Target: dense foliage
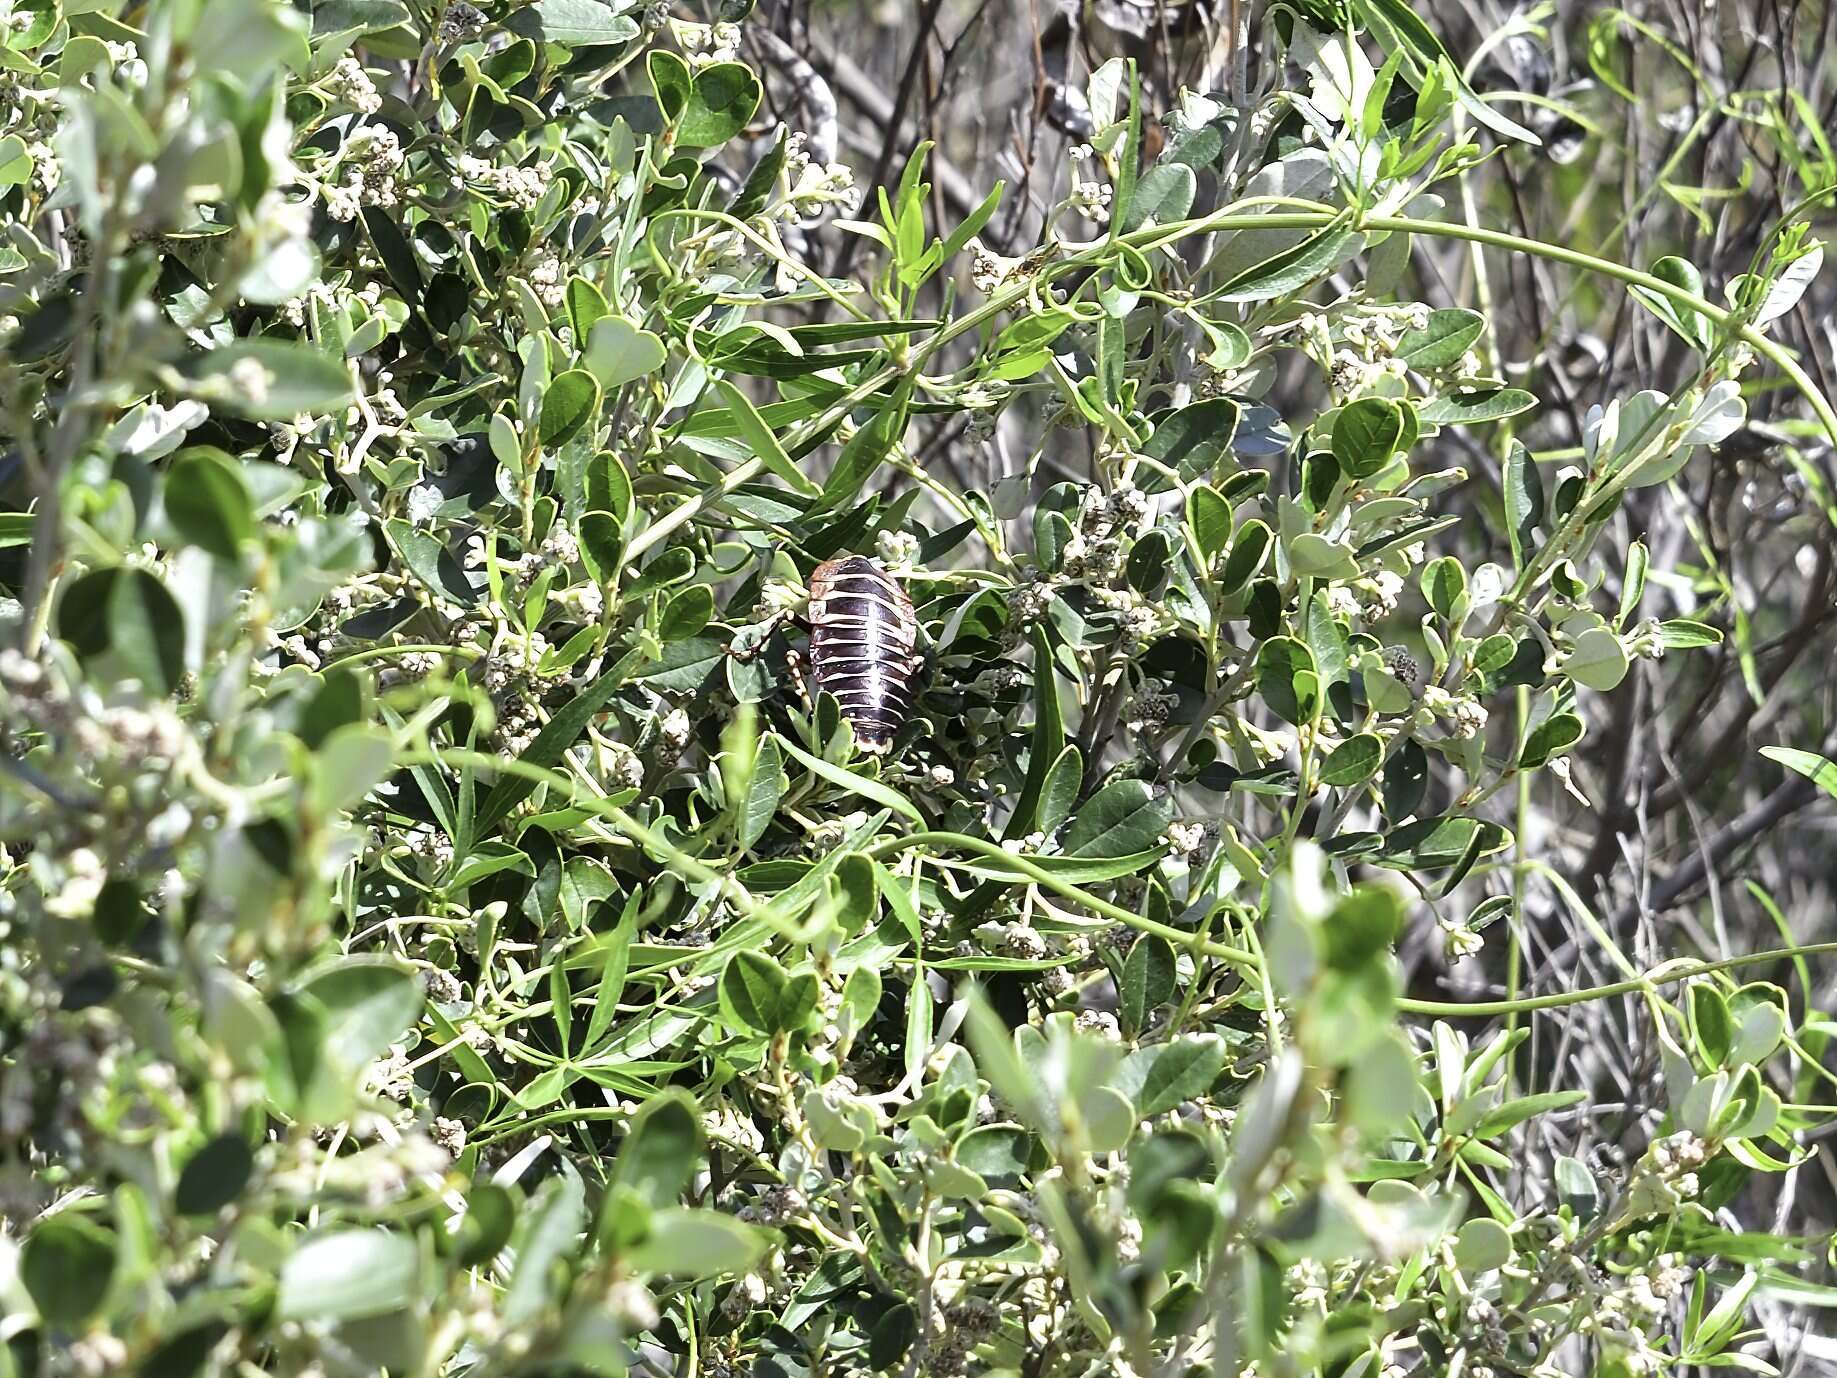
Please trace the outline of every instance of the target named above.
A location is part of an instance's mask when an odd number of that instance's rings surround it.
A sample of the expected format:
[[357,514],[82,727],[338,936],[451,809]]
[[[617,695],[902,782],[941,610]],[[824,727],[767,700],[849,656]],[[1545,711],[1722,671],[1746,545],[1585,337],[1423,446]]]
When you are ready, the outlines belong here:
[[[1001,185],[958,207],[924,142],[856,188],[830,128],[786,129],[742,49],[751,6],[385,1],[170,0],[125,7],[40,0],[10,10],[0,52],[1,576],[0,759],[0,1365],[15,1373],[376,1373],[1644,1374],[1685,1366],[1779,1369],[1781,1310],[1831,1305],[1829,1241],[1767,1193],[1810,1161],[1832,1111],[1815,944],[1635,945],[1567,879],[1535,801],[1583,795],[1570,763],[1637,664],[1749,638],[1734,593],[1626,517],[1745,431],[1754,397],[1791,397],[1784,438],[1814,488],[1837,422],[1806,363],[1772,336],[1820,268],[1806,215],[1783,216],[1719,279],[1674,253],[1637,266],[1492,228],[1472,216],[1471,175],[1539,140],[1397,0],[1259,11],[1264,89],[1172,93],[1156,121],[1138,64],[1110,58],[1078,81],[1061,194],[1027,190],[1028,241]],[[1653,317],[1676,343],[1668,371],[1593,408],[1573,445],[1551,445],[1490,319],[1416,270],[1425,244],[1546,265]],[[915,601],[927,660],[916,714],[884,756],[860,751],[834,699],[800,700],[790,667],[813,567],[848,551],[877,555]],[[1546,1011],[1608,1007],[1650,1076],[1613,1099],[1536,1036]],[[1612,981],[1531,986],[1525,958],[1530,893],[1557,898]],[[1785,743],[1774,758],[1835,794],[1837,766]],[[1479,967],[1497,996],[1446,1000],[1435,976]]]

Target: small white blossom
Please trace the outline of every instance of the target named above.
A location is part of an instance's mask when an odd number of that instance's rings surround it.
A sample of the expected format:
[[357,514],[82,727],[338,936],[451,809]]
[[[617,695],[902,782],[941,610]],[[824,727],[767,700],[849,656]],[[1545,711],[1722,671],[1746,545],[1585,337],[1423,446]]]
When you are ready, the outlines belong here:
[[1198,822],[1173,822],[1168,825],[1165,836],[1170,849],[1175,854],[1184,856],[1198,850],[1204,842],[1206,834],[1205,824]]
[[1121,1036],[1120,1024],[1116,1016],[1108,1011],[1096,1010],[1083,1010],[1076,1016],[1075,1026],[1078,1031],[1109,1040],[1118,1040]]
[[487,18],[483,12],[465,0],[452,0],[442,14],[440,26],[440,37],[447,42],[463,41],[477,35],[485,26]]
[[882,560],[890,567],[909,567],[917,560],[920,544],[919,538],[906,532],[884,530],[877,536],[876,549]]
[[565,299],[567,276],[558,258],[551,254],[538,261],[530,270],[528,277],[529,284],[541,302],[552,309],[560,307]]
[[679,707],[671,710],[660,723],[660,730],[665,742],[675,749],[679,749],[687,743],[692,731],[691,721],[686,711]]
[[1093,180],[1076,182],[1069,202],[1071,208],[1094,221],[1107,220],[1114,191],[1108,184]]
[[269,369],[256,358],[246,356],[235,361],[226,372],[226,380],[235,393],[251,405],[259,406],[267,402],[272,384],[276,381]]
[[445,500],[439,489],[431,484],[421,484],[410,491],[406,504],[407,516],[412,525],[421,526],[430,523]]
[[356,57],[347,56],[341,59],[324,81],[325,93],[335,102],[348,105],[365,115],[374,113],[381,107],[382,99],[373,82]]
[[979,239],[972,239],[969,246],[971,255],[971,281],[980,291],[991,293],[1001,286],[1020,264],[1021,260],[1000,255],[987,248]]

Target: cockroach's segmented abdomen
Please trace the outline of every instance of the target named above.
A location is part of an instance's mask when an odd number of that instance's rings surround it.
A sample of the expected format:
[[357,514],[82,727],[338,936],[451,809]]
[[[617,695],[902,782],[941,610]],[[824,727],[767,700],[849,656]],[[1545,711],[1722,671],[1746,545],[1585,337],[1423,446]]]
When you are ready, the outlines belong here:
[[911,602],[899,585],[872,559],[850,555],[821,564],[810,577],[810,665],[816,689],[834,694],[860,745],[871,751],[885,751],[907,718],[914,702],[920,658],[916,652],[917,619]]

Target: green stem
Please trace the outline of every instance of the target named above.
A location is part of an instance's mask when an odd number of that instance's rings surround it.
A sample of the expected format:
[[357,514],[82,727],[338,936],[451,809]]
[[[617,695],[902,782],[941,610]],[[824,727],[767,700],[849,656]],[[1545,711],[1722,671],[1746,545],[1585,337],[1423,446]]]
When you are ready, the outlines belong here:
[[952,832],[926,831],[877,842],[866,849],[864,854],[877,860],[919,846],[934,845],[972,852],[1004,864],[1028,880],[1094,912],[1142,932],[1158,935],[1176,946],[1245,967],[1257,966],[1255,954],[1141,916],[1100,898],[1044,870],[1025,857],[988,840]]
[[1449,1017],[1486,1017],[1562,1007],[1633,993],[1645,992],[1727,970],[1813,955],[1837,953],[1837,941],[1774,949],[1710,962],[1684,963],[1668,970],[1663,966],[1622,981],[1549,995],[1509,1000],[1470,1002],[1449,1002],[1400,998],[1395,1005],[1402,1012]]
[[[1544,258],[1641,288],[1686,307],[1727,328],[1734,320],[1734,313],[1686,289],[1649,273],[1584,252],[1497,230],[1397,216],[1372,216],[1357,221],[1358,228],[1469,241],[1506,251]],[[1138,249],[1153,250],[1194,234],[1220,229],[1320,229],[1343,217],[1323,212],[1291,212],[1244,214],[1230,210],[1213,215],[1156,227],[1124,237],[1122,242]],[[1837,443],[1837,412],[1788,349],[1745,323],[1731,333],[1778,368],[1803,396],[1833,443]]]

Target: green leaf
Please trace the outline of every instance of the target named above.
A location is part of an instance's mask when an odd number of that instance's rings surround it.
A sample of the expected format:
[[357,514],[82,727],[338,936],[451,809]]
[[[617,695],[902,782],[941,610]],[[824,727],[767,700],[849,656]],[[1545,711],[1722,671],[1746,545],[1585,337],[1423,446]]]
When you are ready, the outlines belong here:
[[1496,111],[1491,105],[1472,91],[1437,35],[1406,0],[1353,0],[1355,11],[1388,40],[1400,43],[1418,63],[1418,80],[1424,82],[1437,77],[1457,102],[1478,122],[1500,135],[1537,146],[1542,144],[1537,135]]
[[33,537],[35,518],[31,513],[0,513],[0,549],[15,547],[29,544]]
[[723,1017],[738,1030],[768,1035],[778,1032],[789,979],[782,966],[765,953],[741,951],[730,957],[719,981],[718,1000]]
[[927,826],[924,817],[904,795],[882,783],[854,773],[808,753],[791,741],[781,739],[782,748],[801,764],[817,775],[897,813],[921,827]]
[[786,781],[781,752],[774,736],[767,736],[760,743],[745,796],[740,802],[736,826],[736,842],[743,851],[752,849],[765,834],[775,816],[786,787]]
[[423,994],[418,980],[408,971],[384,957],[349,957],[305,982],[298,991],[322,1011],[326,1020],[324,1050],[338,1065],[353,1072],[360,1071],[385,1053],[391,1044],[413,1026],[423,1007]]
[[1062,570],[1064,552],[1074,534],[1071,522],[1063,513],[1042,506],[1036,508],[1033,515],[1034,543],[1035,556],[1042,568],[1052,574]]
[[1042,786],[1035,824],[1037,831],[1052,833],[1069,817],[1081,788],[1084,771],[1083,756],[1076,745],[1066,745],[1048,771]]
[[1489,675],[1508,666],[1517,653],[1518,645],[1508,634],[1495,633],[1483,639],[1473,654],[1473,668],[1482,674]]
[[116,1263],[115,1242],[107,1232],[74,1210],[64,1210],[40,1222],[25,1241],[19,1259],[19,1279],[41,1315],[48,1323],[70,1331],[98,1312],[111,1287]]
[[478,601],[479,592],[470,585],[463,569],[435,532],[418,528],[401,518],[390,518],[383,525],[388,538],[408,570],[431,592],[468,604]]
[[[1369,856],[1372,862],[1392,868],[1426,870],[1455,866],[1502,848],[1509,839],[1503,828],[1477,819],[1458,815],[1437,815],[1395,828],[1384,837],[1382,849]],[[1327,850],[1334,850],[1333,844],[1328,844]]]
[[670,1090],[644,1103],[619,1146],[610,1185],[629,1187],[653,1208],[674,1204],[688,1187],[704,1159],[704,1134],[700,1114],[692,1097],[680,1090]]
[[1587,1092],[1580,1090],[1536,1094],[1509,1100],[1492,1109],[1482,1116],[1474,1130],[1475,1138],[1486,1139],[1496,1137],[1534,1117],[1577,1104],[1587,1098]]
[[1137,937],[1126,958],[1118,985],[1119,1019],[1126,1035],[1133,1038],[1145,1028],[1150,1014],[1173,997],[1175,991],[1176,965],[1174,949],[1166,940],[1154,934],[1142,934]]
[[1273,541],[1270,527],[1260,519],[1253,518],[1238,528],[1233,537],[1230,550],[1219,578],[1220,591],[1228,596],[1241,590],[1262,568],[1267,558]]
[[1709,624],[1688,619],[1676,618],[1661,623],[1659,628],[1661,644],[1667,649],[1692,649],[1721,644],[1724,638],[1721,630]]
[[1376,474],[1390,463],[1404,439],[1406,424],[1400,404],[1388,398],[1370,397],[1359,399],[1342,408],[1334,420],[1331,441],[1332,452],[1342,471],[1352,478],[1361,479]]
[[802,472],[785,451],[773,430],[765,422],[743,392],[730,381],[721,378],[715,385],[733,413],[740,437],[745,440],[768,470],[796,491],[807,496],[815,496],[824,490]]
[[1629,667],[1627,655],[1618,635],[1608,628],[1596,626],[1583,631],[1576,639],[1572,651],[1562,664],[1562,671],[1576,682],[1599,692],[1606,692],[1616,688],[1625,677]]
[[1350,641],[1345,629],[1333,615],[1327,589],[1316,589],[1306,608],[1304,639],[1313,657],[1319,681],[1324,688],[1345,681],[1348,677],[1350,661]]
[[1047,347],[1079,319],[1077,313],[1066,307],[1055,307],[1048,310],[1029,312],[1016,317],[997,334],[990,352],[995,355],[1019,351],[1031,351]]
[[666,643],[694,636],[706,628],[714,615],[715,607],[713,592],[706,584],[692,584],[682,589],[669,600],[660,619],[658,634]]
[[587,333],[581,362],[605,390],[611,391],[637,379],[655,373],[663,367],[667,351],[658,336],[619,316],[606,316],[595,321]]
[[34,163],[23,140],[16,135],[8,135],[0,139],[0,188],[27,184],[33,173]]
[[509,1240],[516,1221],[516,1200],[506,1188],[488,1181],[474,1183],[467,1196],[466,1211],[459,1224],[455,1246],[456,1257],[462,1267],[477,1267],[493,1260]]
[[1785,1013],[1780,1005],[1761,1000],[1742,1010],[1737,1007],[1740,1022],[1729,1052],[1729,1061],[1735,1065],[1758,1063],[1771,1056],[1778,1047],[1785,1032]]
[[570,278],[565,295],[566,308],[573,339],[580,347],[590,340],[592,328],[602,319],[608,317],[610,309],[603,294],[597,285],[578,275]]
[[1692,1035],[1701,1056],[1710,1068],[1719,1067],[1727,1060],[1735,1039],[1735,1026],[1727,1001],[1717,988],[1707,982],[1697,982],[1688,991]]
[[1030,632],[1033,648],[1033,722],[1026,777],[1003,835],[1005,839],[1023,836],[1044,826],[1039,822],[1040,804],[1049,770],[1057,762],[1064,743],[1064,720],[1051,646],[1043,625],[1037,623]]
[[[1628,290],[1642,304],[1695,349],[1707,352],[1713,345],[1714,335],[1707,320],[1698,311],[1642,286],[1632,285]],[[1691,261],[1675,256],[1664,256],[1654,261],[1650,270],[1653,276],[1700,297],[1704,290],[1701,274]]]
[[837,922],[850,934],[857,933],[878,918],[880,903],[877,876],[871,860],[857,853],[842,856],[836,866],[830,887]]
[[646,55],[647,70],[665,121],[674,125],[687,107],[693,83],[692,75],[687,63],[677,54],[666,49],[654,48]]
[[1228,548],[1232,533],[1233,516],[1231,506],[1218,491],[1204,484],[1198,484],[1189,494],[1187,502],[1187,519],[1201,554],[1209,564]]
[[762,95],[761,83],[749,67],[737,62],[718,62],[702,68],[695,74],[688,100],[676,125],[676,142],[679,147],[699,149],[717,147],[741,131],[758,108]]
[[322,817],[330,818],[357,806],[389,773],[391,766],[391,742],[386,731],[363,723],[346,725],[330,732],[315,753],[308,776],[310,787],[306,798]]
[[1141,449],[1143,453],[1174,469],[1184,481],[1191,482],[1210,473],[1229,452],[1241,417],[1241,407],[1229,397],[1209,399],[1180,408],[1156,412],[1149,418],[1155,430]]
[[871,966],[861,966],[850,972],[844,983],[843,1004],[854,1030],[864,1029],[873,1017],[881,1002],[883,990],[883,981],[878,969]]
[[1357,884],[1342,897],[1323,926],[1324,958],[1327,966],[1335,971],[1354,972],[1367,967],[1393,947],[1404,921],[1403,905],[1396,892],[1387,887],[1369,884]]
[[156,575],[137,567],[120,566],[93,570],[78,577],[66,590],[57,608],[59,634],[87,667],[107,659],[125,677],[138,680],[156,695],[168,695],[179,685],[185,670],[185,618],[177,602]]
[[1294,573],[1321,579],[1339,580],[1356,578],[1359,572],[1354,552],[1342,541],[1332,540],[1311,531],[1302,531],[1289,541],[1286,553]]
[[1338,788],[1348,788],[1361,784],[1375,775],[1383,760],[1382,740],[1373,733],[1360,733],[1343,741],[1330,752],[1321,767],[1321,784]]
[[1476,1273],[1498,1270],[1510,1262],[1514,1254],[1510,1236],[1505,1227],[1489,1217],[1479,1217],[1465,1223],[1456,1234],[1454,1256],[1456,1264],[1463,1272]]
[[1464,612],[1467,589],[1467,574],[1459,560],[1452,556],[1444,556],[1430,562],[1424,567],[1420,580],[1425,599],[1436,614],[1446,621],[1455,621],[1460,612]]
[[1406,1041],[1394,1031],[1387,1030],[1356,1056],[1342,1074],[1347,1119],[1360,1131],[1371,1136],[1389,1136],[1409,1121],[1419,1085],[1417,1061]]
[[1256,679],[1258,692],[1273,712],[1291,724],[1300,725],[1313,721],[1321,706],[1320,684],[1312,653],[1305,643],[1292,637],[1278,636],[1265,642],[1259,652]]
[[1228,1057],[1225,1040],[1213,1034],[1194,1034],[1135,1050],[1124,1059],[1116,1074],[1115,1087],[1129,1097],[1139,1118],[1146,1118],[1164,1113],[1205,1094],[1223,1071]]
[[1527,738],[1520,754],[1518,768],[1522,770],[1535,769],[1553,757],[1561,754],[1581,738],[1584,731],[1583,721],[1575,714],[1563,712],[1554,714],[1534,728]]
[[1592,1217],[1598,1209],[1600,1194],[1599,1187],[1586,1165],[1576,1158],[1563,1155],[1556,1158],[1554,1164],[1554,1177],[1560,1205],[1568,1206],[1581,1219],[1586,1220]]
[[226,1133],[208,1141],[189,1159],[180,1175],[175,1192],[175,1203],[180,1213],[190,1215],[213,1215],[238,1197],[249,1182],[254,1166],[254,1157],[245,1137],[236,1133]]
[[1117,1152],[1127,1145],[1139,1118],[1127,1097],[1118,1088],[1108,1085],[1094,1085],[1085,1089],[1078,1101],[1077,1108],[1084,1132],[1083,1147],[1090,1153]]
[[406,301],[412,304],[420,300],[423,286],[418,263],[413,249],[394,218],[385,208],[370,205],[362,210],[363,221],[390,280]]
[[1020,1177],[1028,1171],[1035,1141],[1027,1132],[1014,1125],[990,1124],[971,1129],[956,1145],[955,1162],[976,1173],[993,1185],[1018,1185]]
[[556,376],[549,384],[543,395],[538,426],[538,439],[545,449],[557,449],[579,432],[593,417],[600,404],[600,387],[594,376],[584,369],[571,369]]
[[748,1272],[765,1253],[771,1236],[720,1211],[688,1208],[674,1208],[653,1212],[649,1237],[625,1254],[623,1261],[635,1273],[701,1279]]
[[[520,758],[524,763],[541,767],[552,767],[584,732],[589,721],[598,713],[624,680],[621,669],[615,666],[590,684],[570,702],[555,713]],[[521,776],[505,776],[496,783],[478,809],[474,823],[475,832],[481,833],[493,826],[534,790],[535,783]],[[692,642],[672,643],[676,647],[696,644]]]
[[1760,754],[1811,780],[1820,790],[1837,798],[1837,764],[1816,753],[1781,746],[1768,746],[1760,749]]
[[1511,545],[1515,568],[1522,571],[1536,551],[1534,528],[1543,520],[1545,503],[1540,470],[1522,443],[1514,442],[1503,466],[1503,495],[1507,532]]
[[1157,847],[1173,815],[1173,800],[1167,796],[1158,797],[1147,783],[1138,779],[1121,779],[1108,782],[1077,811],[1062,840],[1061,851],[1066,856],[1092,858],[1116,857]]
[[292,1321],[346,1321],[382,1315],[405,1307],[417,1299],[420,1289],[420,1250],[413,1236],[376,1229],[351,1228],[324,1231],[311,1235],[294,1250],[281,1267],[276,1298],[277,1318]]
[[1129,233],[1150,223],[1169,225],[1186,218],[1193,204],[1197,190],[1197,180],[1193,167],[1177,162],[1161,162],[1146,172],[1137,184],[1121,221],[1122,232]]
[[219,408],[259,421],[290,421],[298,415],[341,411],[352,399],[351,378],[346,366],[303,343],[266,337],[250,337],[187,358],[178,370],[197,396]]
[[912,382],[909,376],[887,403],[864,425],[845,444],[810,516],[836,511],[854,500],[862,487],[874,474],[905,431]]
[[1511,388],[1496,388],[1453,394],[1431,399],[1418,409],[1419,419],[1425,423],[1437,425],[1472,425],[1506,418],[1532,409],[1536,404],[1535,396],[1521,389]]
[[557,1270],[578,1251],[585,1214],[583,1183],[577,1173],[549,1178],[524,1211],[511,1245],[516,1265],[502,1302],[502,1318],[512,1326],[527,1325],[552,1304]]
[[162,490],[167,519],[182,537],[220,559],[233,562],[240,558],[242,546],[255,532],[252,498],[228,455],[212,447],[192,447],[173,456]]
[[1484,318],[1480,313],[1462,308],[1445,308],[1432,311],[1424,328],[1408,330],[1397,345],[1396,356],[1410,367],[1425,372],[1446,367],[1459,361],[1484,330]]
[[623,465],[615,454],[609,451],[601,451],[588,461],[584,479],[586,511],[608,514],[621,528],[631,515],[634,500],[631,481]]
[[713,638],[692,637],[665,644],[658,658],[632,672],[629,677],[633,681],[646,683],[660,693],[686,695],[698,693],[727,658],[726,644]]
[[1357,249],[1359,239],[1350,230],[1329,225],[1294,246],[1240,271],[1215,294],[1214,299],[1229,302],[1255,302],[1285,296],[1325,275],[1345,257]]
[[852,1154],[865,1143],[867,1136],[866,1130],[831,1104],[818,1089],[813,1088],[804,1094],[803,1109],[813,1137],[819,1147]]
[[534,4],[513,10],[503,22],[505,28],[526,38],[567,47],[606,46],[625,43],[639,34],[639,26],[631,19],[598,0],[540,0]]

